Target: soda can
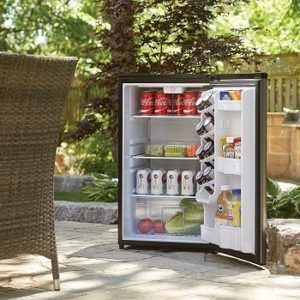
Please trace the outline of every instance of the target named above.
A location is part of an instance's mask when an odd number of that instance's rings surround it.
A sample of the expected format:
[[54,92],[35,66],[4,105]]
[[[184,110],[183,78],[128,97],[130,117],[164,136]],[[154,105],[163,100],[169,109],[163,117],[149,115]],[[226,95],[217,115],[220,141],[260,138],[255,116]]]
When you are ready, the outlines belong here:
[[191,170],[186,170],[182,172],[181,177],[181,194],[187,196],[193,196],[195,193],[195,172]]
[[151,91],[141,91],[140,96],[140,113],[143,115],[150,115],[154,114],[154,99],[153,95]]
[[151,174],[151,169],[147,168],[145,168],[137,171],[136,176],[136,194],[149,194],[150,192]]
[[167,184],[166,191],[167,195],[179,195],[180,193],[180,187],[181,175],[179,170],[169,170],[167,173]]
[[196,125],[195,129],[198,135],[202,135],[202,134],[206,133],[206,131],[203,123],[204,123],[202,119],[201,119],[199,123]]
[[202,185],[202,181],[203,173],[200,169],[200,171],[198,171],[196,176],[196,180],[199,185]]
[[214,178],[214,169],[210,166],[206,167],[203,171],[203,178],[202,183],[208,182],[213,180]]
[[172,114],[173,112],[172,94],[165,94],[167,98],[167,114]]
[[210,186],[210,185],[207,186],[206,187],[205,185],[204,190],[210,194],[210,195],[214,194],[214,185]]
[[155,106],[154,111],[156,115],[167,115],[168,113],[168,98],[166,94],[162,91],[157,91],[155,94],[155,98],[154,103],[155,101]]
[[199,159],[203,159],[209,157],[214,154],[214,143],[210,141],[206,143],[203,148],[203,151],[199,157],[201,158]]
[[214,100],[213,94],[214,94],[212,90],[208,90],[201,93],[201,95],[196,102],[196,105],[199,113],[203,110],[209,107],[213,104]]
[[196,105],[197,95],[198,97],[197,92],[192,91],[188,91],[184,93],[184,103],[183,114],[186,115],[194,115],[198,114],[197,108]]
[[212,116],[210,116],[205,119],[203,124],[206,131],[207,132],[208,132],[214,128],[214,117]]
[[184,113],[183,114],[184,104],[184,96],[181,94],[176,94],[175,97],[174,105],[174,109],[173,113],[176,115],[183,115]]
[[204,156],[203,145],[200,145],[198,149],[197,148],[195,155],[196,153],[196,155],[199,159],[200,160],[204,158]]
[[152,170],[151,175],[151,194],[157,195],[161,195],[165,193],[166,179],[166,171],[163,169],[160,169],[156,170]]

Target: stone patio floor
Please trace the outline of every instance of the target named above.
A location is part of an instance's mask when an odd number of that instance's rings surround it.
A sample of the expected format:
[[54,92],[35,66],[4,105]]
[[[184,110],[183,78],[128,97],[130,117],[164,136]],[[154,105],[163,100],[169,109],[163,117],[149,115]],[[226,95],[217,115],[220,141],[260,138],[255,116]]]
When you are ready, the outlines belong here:
[[129,248],[119,251],[117,243],[117,227],[113,225],[107,225],[67,222],[57,222],[57,237],[61,278],[61,292],[52,291],[52,280],[49,260],[36,256],[26,256],[10,260],[0,261],[0,299],[20,299],[24,300],[51,299],[101,300],[112,299],[149,299],[153,300],[168,299],[250,299],[274,300],[283,299],[300,299],[300,276],[276,275],[270,275],[268,270],[258,268],[240,261],[218,255],[193,252]]

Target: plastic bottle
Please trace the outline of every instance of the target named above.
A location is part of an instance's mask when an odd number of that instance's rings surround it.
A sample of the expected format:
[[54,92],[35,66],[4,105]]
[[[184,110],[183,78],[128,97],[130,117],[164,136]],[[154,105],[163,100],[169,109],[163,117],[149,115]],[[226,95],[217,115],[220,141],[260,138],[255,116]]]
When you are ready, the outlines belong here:
[[241,225],[241,189],[239,188],[235,188],[237,189],[232,189],[232,197],[230,201],[228,202],[227,207],[227,217],[229,225],[233,227],[240,227]]
[[230,188],[231,189],[229,185],[222,185],[221,188],[221,192],[217,200],[217,210],[215,216],[215,225],[219,226],[220,225],[228,225],[227,212],[227,204],[231,199],[232,195],[231,194]]

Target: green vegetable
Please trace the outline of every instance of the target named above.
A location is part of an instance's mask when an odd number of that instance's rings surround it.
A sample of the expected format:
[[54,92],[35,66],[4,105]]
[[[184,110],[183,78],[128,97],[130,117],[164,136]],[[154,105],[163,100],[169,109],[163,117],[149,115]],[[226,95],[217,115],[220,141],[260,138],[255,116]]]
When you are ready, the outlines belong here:
[[183,212],[178,212],[167,221],[165,227],[167,232],[169,233],[183,235],[192,235],[200,233],[200,225],[203,224],[204,218],[203,206],[194,200],[188,199],[184,199],[180,202],[179,207],[183,209]]
[[154,156],[159,157],[164,155],[163,149],[163,145],[146,145],[145,150],[145,154],[149,156]]
[[200,223],[190,222],[184,222],[185,218],[183,212],[177,212],[176,214],[169,219],[166,223],[165,228],[168,233],[182,235],[188,235],[199,234],[200,232]]

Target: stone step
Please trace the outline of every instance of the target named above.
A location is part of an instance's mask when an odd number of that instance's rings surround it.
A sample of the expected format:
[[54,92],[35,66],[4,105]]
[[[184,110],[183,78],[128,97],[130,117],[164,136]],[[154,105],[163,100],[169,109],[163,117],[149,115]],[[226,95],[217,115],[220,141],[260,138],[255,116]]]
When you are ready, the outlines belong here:
[[118,217],[117,203],[92,202],[79,202],[81,203],[66,201],[55,201],[55,219],[58,221],[70,221],[91,223],[112,224],[116,224]]

